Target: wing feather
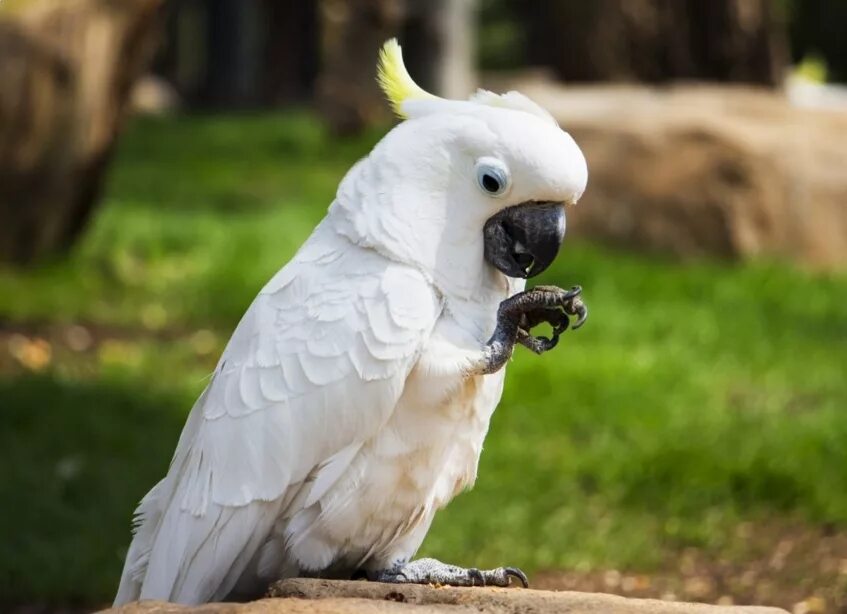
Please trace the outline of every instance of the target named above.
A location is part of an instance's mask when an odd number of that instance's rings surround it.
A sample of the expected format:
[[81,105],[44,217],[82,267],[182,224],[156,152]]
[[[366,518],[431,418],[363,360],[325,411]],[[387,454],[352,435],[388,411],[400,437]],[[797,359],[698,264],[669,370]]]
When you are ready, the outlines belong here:
[[194,603],[227,596],[250,561],[268,558],[259,551],[284,507],[288,518],[299,512],[288,508],[315,500],[337,479],[358,448],[386,422],[403,390],[404,382],[441,310],[440,301],[422,275],[347,241],[322,223],[294,260],[270,280],[240,321],[207,388],[194,407],[179,442],[168,476],[142,501],[138,511],[139,524],[128,557],[116,604],[140,597]]

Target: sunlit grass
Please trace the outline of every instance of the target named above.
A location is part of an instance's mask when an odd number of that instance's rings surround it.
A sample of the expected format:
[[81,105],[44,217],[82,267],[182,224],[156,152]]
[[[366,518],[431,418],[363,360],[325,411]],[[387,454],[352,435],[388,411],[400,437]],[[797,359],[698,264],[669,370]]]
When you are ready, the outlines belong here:
[[[570,243],[542,283],[583,284],[592,315],[583,329],[565,334],[557,351],[539,358],[519,349],[509,371],[504,401],[493,418],[475,490],[458,498],[436,521],[422,552],[473,565],[516,564],[527,568],[612,566],[646,569],[689,545],[741,557],[732,529],[741,520],[792,516],[810,523],[847,524],[847,377],[847,278],[801,272],[780,264],[680,264]],[[261,285],[287,260],[324,213],[344,172],[379,136],[336,142],[307,114],[138,121],[124,140],[103,209],[70,259],[27,272],[0,269],[0,323],[26,338],[42,336],[55,345],[43,365],[10,360],[0,385],[3,428],[0,432],[0,596],[7,601],[106,601],[119,577],[131,512],[138,498],[163,474],[185,416],[229,333]],[[80,323],[94,335],[91,347],[79,352],[62,347],[63,327]]]

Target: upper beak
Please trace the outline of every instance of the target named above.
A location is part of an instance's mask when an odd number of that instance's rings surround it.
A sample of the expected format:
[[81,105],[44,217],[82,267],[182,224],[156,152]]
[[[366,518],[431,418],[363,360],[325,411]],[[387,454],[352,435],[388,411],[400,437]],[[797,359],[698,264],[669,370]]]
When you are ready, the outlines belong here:
[[532,201],[505,208],[487,220],[484,226],[484,256],[487,261],[509,277],[529,278],[537,275],[546,269],[556,257],[565,234],[565,213],[563,204],[555,202],[536,202]]

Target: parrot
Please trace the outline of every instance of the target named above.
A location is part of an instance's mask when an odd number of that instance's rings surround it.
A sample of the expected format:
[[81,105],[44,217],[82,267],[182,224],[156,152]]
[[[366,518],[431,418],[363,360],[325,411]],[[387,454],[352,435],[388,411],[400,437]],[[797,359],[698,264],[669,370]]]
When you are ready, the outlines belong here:
[[[539,353],[549,350],[573,317],[581,324],[588,312],[578,286],[568,291],[549,285],[525,289],[526,280],[544,271],[557,256],[565,234],[565,208],[577,203],[587,186],[587,160],[574,140],[546,110],[519,92],[495,93],[481,89],[466,100],[448,100],[424,91],[410,76],[395,38],[380,48],[376,77],[399,121],[342,179],[327,213],[297,252],[261,289],[234,330],[205,388],[190,411],[165,477],[141,500],[133,519],[133,533],[114,604],[150,599],[187,604],[256,598],[275,580],[296,577],[355,578],[394,583],[437,583],[459,586],[527,584],[526,576],[518,567],[465,568],[428,558],[414,559],[437,511],[475,482],[484,439],[503,390],[505,368],[517,344]],[[546,322],[554,327],[553,339],[532,336],[531,327]]]

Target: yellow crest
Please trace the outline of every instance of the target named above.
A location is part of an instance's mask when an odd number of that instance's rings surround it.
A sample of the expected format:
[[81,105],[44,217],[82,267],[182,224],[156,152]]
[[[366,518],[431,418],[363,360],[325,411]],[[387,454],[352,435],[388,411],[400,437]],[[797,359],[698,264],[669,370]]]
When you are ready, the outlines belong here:
[[396,114],[403,119],[407,117],[402,108],[403,103],[408,100],[433,99],[437,97],[425,91],[414,82],[404,65],[401,48],[396,39],[392,38],[385,43],[380,51],[377,69],[377,80]]

